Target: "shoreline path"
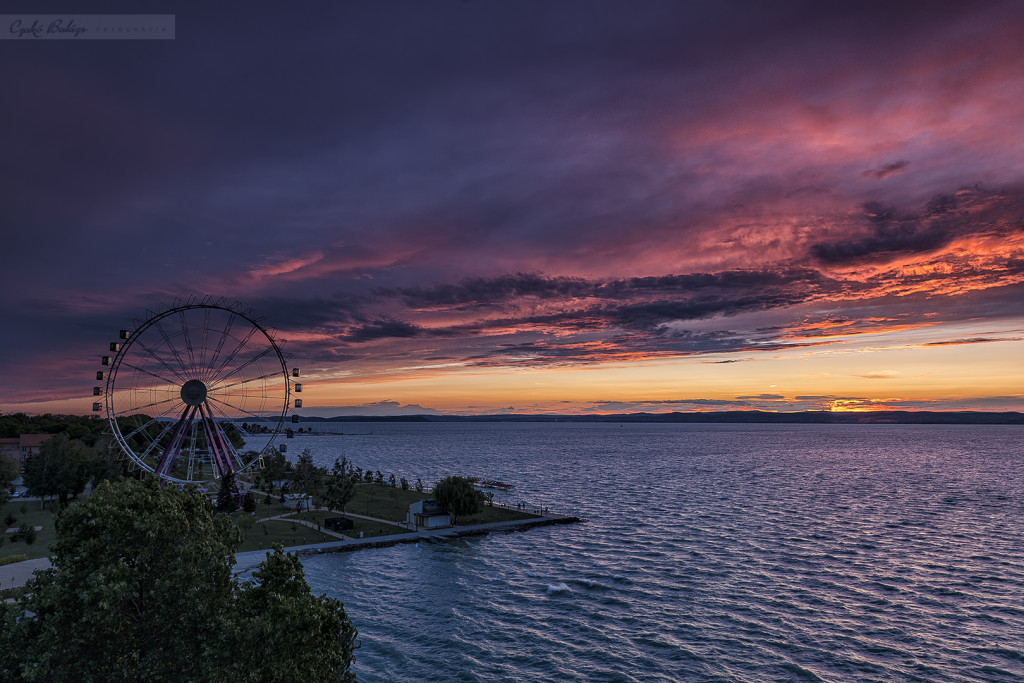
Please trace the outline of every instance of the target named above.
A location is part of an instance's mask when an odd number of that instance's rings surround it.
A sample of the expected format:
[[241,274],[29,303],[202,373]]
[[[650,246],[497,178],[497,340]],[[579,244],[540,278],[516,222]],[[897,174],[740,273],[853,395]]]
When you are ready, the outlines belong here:
[[[383,547],[405,543],[428,542],[437,542],[460,537],[482,535],[497,532],[523,530],[532,527],[583,521],[577,517],[546,512],[535,512],[537,518],[458,527],[449,527],[441,529],[413,531],[407,533],[356,539],[325,529],[320,530],[323,534],[338,537],[337,541],[286,547],[287,552],[298,552],[300,557],[327,552],[343,552],[376,547]],[[51,566],[49,558],[38,558],[0,566],[0,589],[23,587],[37,570],[43,570]],[[250,572],[265,559],[269,549],[235,553],[236,564],[233,570],[236,575]],[[395,522],[349,513],[351,516],[395,526]],[[287,519],[316,529],[317,524],[305,520],[291,518]],[[260,519],[259,522],[283,518],[291,512]]]

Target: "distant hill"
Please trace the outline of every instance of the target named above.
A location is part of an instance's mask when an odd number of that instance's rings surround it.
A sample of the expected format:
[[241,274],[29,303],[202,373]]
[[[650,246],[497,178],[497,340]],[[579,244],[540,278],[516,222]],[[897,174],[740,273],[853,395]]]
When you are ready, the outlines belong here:
[[720,411],[712,412],[635,413],[608,415],[551,415],[507,414],[464,416],[426,415],[380,416],[338,416],[329,418],[300,416],[301,422],[591,422],[642,423],[761,423],[784,424],[1024,424],[1024,412],[990,412],[958,411],[954,412],[918,411],[829,412],[825,411],[783,412],[748,411]]

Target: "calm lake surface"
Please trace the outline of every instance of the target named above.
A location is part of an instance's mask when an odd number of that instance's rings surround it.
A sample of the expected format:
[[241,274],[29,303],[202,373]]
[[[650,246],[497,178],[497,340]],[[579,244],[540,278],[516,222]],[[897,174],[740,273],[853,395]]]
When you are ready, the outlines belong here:
[[316,556],[303,561],[313,591],[340,598],[361,635],[356,668],[360,681],[1024,681],[1024,428],[1017,426],[828,425],[758,425],[334,423],[344,436],[300,436],[287,442],[292,460],[306,447],[327,467],[343,454],[358,465],[430,483],[451,473],[506,480],[517,488],[496,498],[577,513],[588,522],[464,540]]

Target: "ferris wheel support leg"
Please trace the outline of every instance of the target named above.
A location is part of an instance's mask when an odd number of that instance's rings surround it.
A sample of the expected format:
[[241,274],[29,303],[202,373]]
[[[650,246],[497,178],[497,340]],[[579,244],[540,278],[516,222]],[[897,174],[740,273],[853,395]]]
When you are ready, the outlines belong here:
[[[235,471],[230,460],[221,432],[214,420],[209,405],[204,402],[198,406],[201,416],[217,469],[222,477],[229,471]],[[239,498],[242,494],[240,482],[235,478],[235,496]]]
[[188,427],[194,418],[195,406],[187,406],[176,426],[172,434],[170,441],[161,456],[155,471],[156,474],[161,477],[161,482],[163,482],[163,477],[169,473],[175,462],[180,452],[181,446],[188,431]]

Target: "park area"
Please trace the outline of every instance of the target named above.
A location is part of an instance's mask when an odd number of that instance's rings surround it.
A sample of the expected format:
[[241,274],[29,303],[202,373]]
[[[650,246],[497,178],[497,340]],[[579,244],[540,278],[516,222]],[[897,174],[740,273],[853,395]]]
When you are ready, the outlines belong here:
[[[281,504],[279,495],[271,497],[254,490],[256,507],[254,512],[236,511],[230,515],[245,535],[238,552],[270,549],[276,544],[289,547],[337,541],[343,538],[338,533],[326,531],[325,519],[344,516],[352,521],[354,527],[343,532],[347,538],[372,538],[410,532],[406,522],[409,505],[430,496],[429,494],[371,483],[359,483],[344,513],[318,508],[297,512],[295,498]],[[5,522],[3,539],[0,545],[0,565],[6,558],[31,559],[50,557],[50,544],[55,540],[58,502],[50,499],[41,505],[38,499],[13,499],[0,508],[0,520]],[[485,504],[479,512],[458,518],[457,528],[489,523],[533,519],[538,516],[518,510]]]

